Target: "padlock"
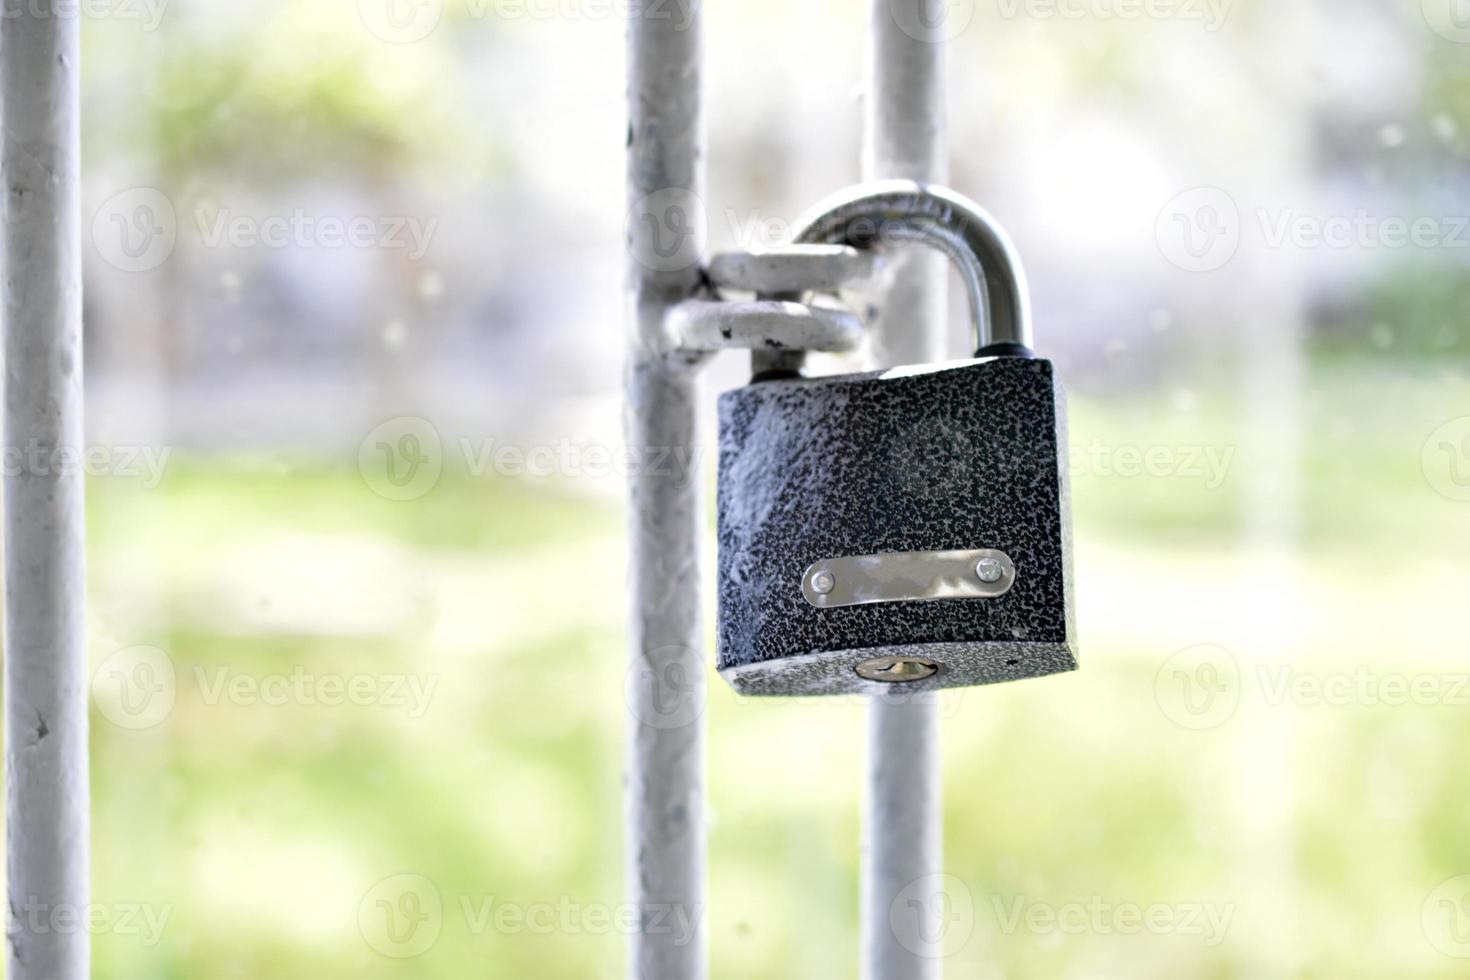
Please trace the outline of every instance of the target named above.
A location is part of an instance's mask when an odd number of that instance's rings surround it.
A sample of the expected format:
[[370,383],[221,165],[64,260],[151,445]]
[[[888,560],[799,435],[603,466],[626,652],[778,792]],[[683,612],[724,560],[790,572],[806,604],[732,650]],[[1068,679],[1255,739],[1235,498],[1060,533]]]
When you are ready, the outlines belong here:
[[1053,365],[1029,351],[1029,302],[1021,264],[1003,231],[983,210],[949,190],[908,182],[887,182],[855,188],[823,206],[797,241],[878,248],[895,243],[929,243],[952,257],[967,286],[979,346],[975,359],[842,376],[802,377],[797,371],[767,371],[719,400],[718,555],[718,669],[735,690],[746,695],[813,695],[873,692],[895,683],[926,689],[993,683],[1076,670],[1065,402]]

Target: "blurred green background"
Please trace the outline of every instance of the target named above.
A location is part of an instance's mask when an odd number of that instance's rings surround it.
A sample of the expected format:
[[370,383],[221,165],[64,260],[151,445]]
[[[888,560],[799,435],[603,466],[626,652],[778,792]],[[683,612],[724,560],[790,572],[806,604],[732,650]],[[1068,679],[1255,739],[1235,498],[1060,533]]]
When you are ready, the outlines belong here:
[[[89,412],[97,442],[169,453],[156,482],[117,467],[90,482],[95,900],[114,915],[94,938],[97,977],[617,977],[623,970],[621,815],[626,559],[619,478],[556,466],[531,475],[459,449],[570,447],[576,460],[619,446],[623,23],[588,6],[430,5],[395,23],[369,1],[265,0],[245,6],[174,0],[151,25],[117,4],[86,22]],[[1470,210],[1464,41],[1434,4],[1235,2],[1214,27],[1175,4],[1162,16],[1048,15],[1046,5],[975,4],[951,43],[953,183],[1001,217],[1029,261],[1041,346],[1070,385],[1081,673],[945,695],[946,869],[963,897],[945,970],[952,977],[1444,977],[1464,975],[1470,951],[1470,788],[1465,546],[1470,542],[1470,379],[1464,252],[1451,229]],[[716,978],[856,977],[859,820],[866,710],[857,700],[741,702],[710,674],[710,894],[704,915]],[[857,175],[862,4],[716,4],[708,12],[712,245],[740,244]],[[279,245],[209,234],[222,213],[252,228],[294,215],[432,224],[427,248],[330,246],[308,230]],[[1268,231],[1284,216],[1322,222],[1359,214],[1437,221],[1432,247],[1274,245]],[[1218,188],[1237,211],[1238,245],[1227,262],[1196,270],[1168,234],[1180,198]],[[405,491],[373,467],[377,439],[417,418],[440,475]],[[404,881],[426,917],[408,938],[382,934],[380,900],[404,912]],[[734,356],[711,372],[711,394],[746,377]]]

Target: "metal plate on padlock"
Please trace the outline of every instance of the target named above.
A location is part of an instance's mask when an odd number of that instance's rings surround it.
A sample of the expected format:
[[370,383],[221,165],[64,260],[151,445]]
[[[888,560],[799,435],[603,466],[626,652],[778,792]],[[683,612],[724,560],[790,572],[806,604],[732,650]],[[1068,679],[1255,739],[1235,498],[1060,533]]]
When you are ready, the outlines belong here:
[[973,598],[993,598],[1005,595],[1016,581],[1016,567],[1008,555],[992,549],[887,554],[829,559],[814,563],[803,576],[802,592],[811,605],[821,608],[904,601],[938,601]]
[[[835,377],[765,381],[726,393],[720,400],[718,668],[729,683],[743,695],[861,694],[898,681],[917,690],[992,683],[1073,670],[1077,667],[1070,566],[1071,545],[1063,397],[1050,361],[1003,356],[912,370]],[[1000,584],[960,580],[970,556],[994,552],[1009,562]],[[813,600],[813,577],[825,568],[834,576],[826,599]],[[839,576],[856,570],[862,578],[844,593]],[[925,569],[919,555],[944,566]],[[934,667],[905,672],[909,662]]]

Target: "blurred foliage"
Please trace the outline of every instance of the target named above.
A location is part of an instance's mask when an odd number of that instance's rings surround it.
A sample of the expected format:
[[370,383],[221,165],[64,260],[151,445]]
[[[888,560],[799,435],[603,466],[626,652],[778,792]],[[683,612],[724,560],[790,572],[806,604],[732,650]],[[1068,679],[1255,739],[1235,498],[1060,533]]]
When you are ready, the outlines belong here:
[[1340,357],[1382,360],[1417,360],[1426,363],[1465,362],[1470,356],[1470,280],[1459,267],[1442,261],[1403,263],[1365,283],[1361,294],[1352,298],[1352,308],[1327,308],[1317,326],[1317,349]]
[[[451,469],[424,499],[400,504],[375,497],[352,467],[272,456],[177,461],[154,492],[100,480],[93,485],[95,634],[139,638],[168,650],[178,673],[177,704],[157,728],[125,731],[93,712],[97,902],[145,902],[171,911],[162,943],[146,949],[131,935],[98,935],[96,976],[620,977],[624,936],[609,927],[498,927],[479,918],[487,907],[617,909],[622,901],[619,777],[623,723],[622,524],[616,505],[560,484],[473,477]],[[1174,649],[1213,638],[1210,593],[1236,582],[1243,500],[1258,475],[1251,442],[1231,427],[1241,411],[1215,379],[1203,401],[1073,401],[1073,445],[1238,449],[1218,484],[1182,472],[1131,477],[1084,468],[1074,474],[1086,665],[1074,676],[945,694],[947,866],[974,898],[974,935],[946,964],[950,976],[1260,977],[1265,962],[1280,976],[1456,976],[1458,968],[1422,942],[1419,905],[1428,889],[1470,863],[1461,829],[1469,804],[1463,707],[1277,705],[1295,795],[1279,799],[1291,863],[1264,880],[1241,876],[1238,864],[1254,848],[1251,731],[1248,709],[1213,731],[1176,728],[1155,699],[1160,665]],[[716,978],[855,976],[859,805],[865,708],[856,700],[740,701],[710,677],[711,883],[707,921]],[[1329,365],[1313,368],[1301,486],[1306,546],[1302,567],[1300,670],[1435,670],[1437,626],[1420,618],[1419,596],[1399,588],[1376,596],[1379,617],[1402,624],[1391,649],[1340,611],[1352,561],[1376,545],[1407,581],[1461,561],[1444,521],[1470,532],[1470,516],[1428,488],[1415,446],[1447,402],[1470,400],[1467,378],[1436,381]],[[437,678],[429,709],[210,701],[218,672],[259,679],[301,670],[313,675]],[[1218,945],[1199,935],[1096,929],[1049,931],[1005,926],[1017,900],[1030,905],[1214,903],[1231,923]],[[401,873],[428,877],[443,900],[442,930],[432,948],[412,959],[380,956],[360,931],[356,913],[376,882]],[[1263,946],[1257,931],[1278,912],[1280,881],[1294,887],[1292,949]],[[569,602],[568,581],[587,585]]]
[[[245,161],[255,179],[332,175],[334,170],[384,172],[455,151],[469,133],[443,93],[454,91],[458,78],[456,66],[436,45],[414,45],[392,50],[392,70],[384,70],[384,46],[364,30],[344,30],[341,19],[325,4],[290,3],[265,5],[258,16],[245,18],[239,33],[193,35],[174,43],[164,37],[140,142],[167,173],[238,168]],[[185,20],[178,31],[182,35],[191,25]]]

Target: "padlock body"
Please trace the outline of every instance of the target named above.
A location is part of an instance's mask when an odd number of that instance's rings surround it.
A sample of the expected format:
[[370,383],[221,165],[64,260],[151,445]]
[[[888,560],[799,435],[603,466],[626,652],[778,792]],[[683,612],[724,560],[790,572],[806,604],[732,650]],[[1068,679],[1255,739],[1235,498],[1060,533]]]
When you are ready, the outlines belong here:
[[[863,677],[857,669],[883,657],[916,658],[938,671],[902,686],[919,689],[985,684],[1076,670],[1065,404],[1053,365],[1044,359],[1002,357],[849,376],[764,381],[724,394],[719,402],[718,573],[718,668],[735,690],[748,695],[807,695],[873,692],[893,685]],[[814,567],[839,569],[833,600],[844,596],[846,568],[902,565],[922,569],[936,557],[974,551],[1002,553],[1015,569],[1003,595],[964,597],[987,586],[964,579],[951,559],[937,592],[962,597],[916,597],[821,607],[812,585]]]

